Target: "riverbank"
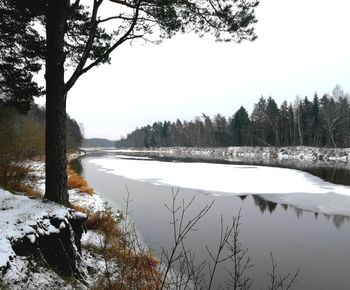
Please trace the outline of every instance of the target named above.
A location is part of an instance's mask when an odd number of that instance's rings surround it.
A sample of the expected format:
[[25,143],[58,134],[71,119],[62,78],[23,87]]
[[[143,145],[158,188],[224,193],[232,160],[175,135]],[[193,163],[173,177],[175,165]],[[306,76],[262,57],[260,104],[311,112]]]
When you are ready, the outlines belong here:
[[[126,283],[142,287],[158,282],[158,273],[156,269],[158,262],[146,248],[136,253],[131,240],[125,239],[132,234],[125,231],[119,224],[123,218],[122,213],[113,211],[104,200],[88,186],[85,180],[68,168],[68,176],[69,198],[72,208],[67,208],[44,199],[45,184],[44,161],[29,161],[31,170],[30,175],[36,178],[27,178],[25,184],[35,192],[35,196],[27,196],[23,193],[18,192],[14,194],[0,188],[0,229],[2,233],[0,240],[0,289],[107,289],[118,284],[121,288]],[[131,281],[132,275],[136,270],[140,275]],[[86,220],[85,226],[82,224]]]
[[210,148],[204,147],[164,147],[144,149],[136,148],[119,149],[109,148],[105,149],[101,148],[83,148],[82,150],[90,153],[102,151],[109,153],[121,153],[139,156],[160,157],[169,157],[179,159],[184,159],[189,158],[206,160],[237,161],[247,160],[278,162],[294,161],[308,163],[335,163],[344,165],[350,163],[350,148],[325,148],[302,146],[297,146],[293,147],[214,147]]

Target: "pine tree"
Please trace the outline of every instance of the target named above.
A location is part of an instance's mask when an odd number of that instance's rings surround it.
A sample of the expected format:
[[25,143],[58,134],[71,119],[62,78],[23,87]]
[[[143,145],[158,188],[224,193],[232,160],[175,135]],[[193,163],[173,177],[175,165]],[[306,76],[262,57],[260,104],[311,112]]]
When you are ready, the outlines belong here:
[[[67,94],[80,77],[101,63],[109,62],[111,52],[123,44],[136,39],[143,39],[158,42],[164,38],[173,36],[177,32],[188,32],[193,31],[201,36],[205,34],[213,34],[218,41],[231,41],[254,40],[256,37],[253,26],[255,21],[254,9],[258,5],[257,1],[232,0],[228,1],[219,0],[211,1],[209,6],[206,1],[174,1],[170,0],[158,1],[143,1],[91,0],[91,10],[81,5],[79,0],[72,3],[68,0],[1,0],[0,8],[12,12],[7,14],[6,21],[10,21],[22,12],[22,8],[27,12],[30,19],[29,23],[35,21],[45,26],[46,30],[45,48],[44,55],[42,49],[35,50],[32,55],[25,50],[16,53],[16,57],[22,60],[21,64],[25,63],[24,59],[28,58],[33,65],[32,59],[45,56],[46,100],[46,191],[45,195],[48,199],[67,205],[69,204],[67,191],[65,126]],[[102,5],[108,2],[112,5],[110,9],[112,16],[103,18],[99,12]],[[65,67],[68,64],[72,65],[73,72],[65,83]],[[5,25],[0,25],[0,39],[4,38],[9,31]],[[6,62],[1,62],[16,68],[17,63],[13,59]],[[24,74],[23,78],[26,83],[31,83],[32,79]],[[109,33],[103,28],[107,25],[113,27],[113,31]],[[20,37],[27,37],[27,29],[20,31]],[[39,36],[35,35],[32,43],[37,43]],[[27,20],[19,20],[20,24]],[[10,67],[6,67],[6,71],[10,71]],[[11,83],[7,78],[6,83]],[[19,43],[18,39],[14,40]]]
[[248,113],[242,105],[239,110],[236,112],[231,120],[230,124],[230,128],[231,138],[233,142],[232,145],[237,146],[245,146],[249,144],[249,140],[250,122]]

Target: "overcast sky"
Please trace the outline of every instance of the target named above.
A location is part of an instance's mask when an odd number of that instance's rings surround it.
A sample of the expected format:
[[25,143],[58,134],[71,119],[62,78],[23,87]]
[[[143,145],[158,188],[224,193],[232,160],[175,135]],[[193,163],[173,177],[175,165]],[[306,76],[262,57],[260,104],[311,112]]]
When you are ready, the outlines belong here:
[[112,54],[112,64],[95,68],[79,80],[68,96],[67,110],[71,117],[84,124],[86,137],[101,137],[116,139],[138,127],[157,121],[183,119],[189,120],[204,113],[211,116],[219,113],[229,117],[243,104],[251,113],[253,105],[261,95],[274,97],[279,104],[284,100],[293,101],[297,95],[312,97],[316,90],[320,95],[331,90],[339,83],[346,92],[350,92],[350,0],[262,0],[256,12],[258,22],[255,28],[259,38],[254,42],[234,43],[217,43],[210,37],[201,39],[193,35],[179,35],[158,45],[123,45]]

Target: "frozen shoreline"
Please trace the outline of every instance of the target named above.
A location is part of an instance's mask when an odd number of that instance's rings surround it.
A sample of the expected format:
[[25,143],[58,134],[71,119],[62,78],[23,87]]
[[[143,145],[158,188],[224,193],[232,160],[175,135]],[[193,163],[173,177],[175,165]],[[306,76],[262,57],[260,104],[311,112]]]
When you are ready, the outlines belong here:
[[166,157],[182,159],[183,158],[191,158],[199,160],[235,161],[261,161],[283,163],[294,162],[298,162],[310,164],[337,164],[345,166],[349,165],[350,161],[350,148],[327,148],[299,146],[293,147],[214,147],[210,148],[204,147],[173,147],[147,148],[142,149],[138,148],[117,149],[113,148],[82,148],[82,150],[88,153],[100,152],[111,153],[121,153],[139,156],[160,157]]

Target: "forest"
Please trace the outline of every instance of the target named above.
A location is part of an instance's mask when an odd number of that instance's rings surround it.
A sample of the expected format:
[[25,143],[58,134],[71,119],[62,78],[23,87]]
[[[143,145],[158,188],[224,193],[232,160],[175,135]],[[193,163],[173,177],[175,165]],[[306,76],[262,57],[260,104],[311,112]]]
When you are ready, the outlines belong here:
[[312,98],[307,96],[303,98],[297,97],[293,103],[284,102],[279,106],[271,96],[267,98],[261,96],[250,114],[242,105],[232,116],[228,118],[218,113],[212,118],[204,113],[190,121],[182,121],[178,119],[174,122],[168,121],[158,122],[136,129],[125,137],[116,141],[116,147],[156,147],[179,146],[190,147],[194,146],[207,147],[242,146],[292,146],[345,147],[350,147],[350,117],[349,94],[344,92],[338,84],[330,94],[324,94],[320,98],[316,92]]
[[[32,158],[40,156],[44,156],[45,148],[45,124],[46,114],[45,109],[40,107],[34,103],[32,103],[28,112],[20,111],[13,106],[6,105],[0,103],[0,186],[10,189],[15,189],[19,180],[25,177],[26,172],[20,168],[24,168],[23,164]],[[73,119],[67,116],[66,121],[66,134],[67,150],[73,152],[79,149],[83,139],[79,124]]]

